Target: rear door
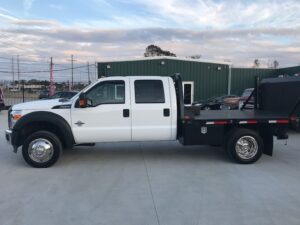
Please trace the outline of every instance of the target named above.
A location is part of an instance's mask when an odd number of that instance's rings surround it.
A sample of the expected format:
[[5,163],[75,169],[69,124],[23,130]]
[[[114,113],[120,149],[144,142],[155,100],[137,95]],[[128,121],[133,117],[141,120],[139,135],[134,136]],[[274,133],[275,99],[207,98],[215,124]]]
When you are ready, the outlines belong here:
[[168,78],[149,77],[145,78],[131,77],[130,79],[132,122],[132,141],[159,140],[172,140],[171,108],[170,93]]

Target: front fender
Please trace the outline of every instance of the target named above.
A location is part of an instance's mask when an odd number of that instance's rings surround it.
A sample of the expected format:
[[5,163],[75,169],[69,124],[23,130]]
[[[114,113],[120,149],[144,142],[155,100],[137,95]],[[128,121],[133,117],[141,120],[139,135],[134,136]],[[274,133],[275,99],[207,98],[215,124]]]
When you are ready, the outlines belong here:
[[30,124],[38,122],[39,123],[40,123],[44,122],[49,123],[58,128],[59,128],[61,135],[62,136],[58,138],[62,138],[67,148],[71,148],[75,143],[73,135],[71,128],[69,124],[64,118],[57,114],[51,112],[47,112],[41,111],[43,112],[33,112],[25,115],[20,118],[16,123],[13,128],[13,132],[15,137],[14,140],[14,144],[18,147],[22,145],[22,136],[21,132],[26,126],[30,126]]

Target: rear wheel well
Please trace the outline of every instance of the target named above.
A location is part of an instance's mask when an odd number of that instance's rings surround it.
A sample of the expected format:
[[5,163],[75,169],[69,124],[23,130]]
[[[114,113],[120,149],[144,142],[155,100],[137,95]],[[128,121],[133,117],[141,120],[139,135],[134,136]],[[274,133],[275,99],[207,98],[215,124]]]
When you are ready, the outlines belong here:
[[224,138],[225,136],[223,145],[224,147],[227,146],[228,141],[230,137],[236,130],[241,129],[245,129],[255,131],[262,139],[264,146],[264,153],[268,155],[272,155],[273,151],[273,133],[271,127],[265,124],[257,125],[259,124],[255,124],[251,125],[242,125],[230,126],[226,126],[224,131],[225,133]]
[[56,135],[59,139],[64,147],[68,146],[67,145],[66,140],[62,137],[64,137],[63,132],[58,126],[50,122],[42,122],[38,121],[40,122],[32,122],[28,124],[27,124],[19,131],[20,137],[19,141],[20,145],[32,134],[38,131],[47,131],[52,133]]

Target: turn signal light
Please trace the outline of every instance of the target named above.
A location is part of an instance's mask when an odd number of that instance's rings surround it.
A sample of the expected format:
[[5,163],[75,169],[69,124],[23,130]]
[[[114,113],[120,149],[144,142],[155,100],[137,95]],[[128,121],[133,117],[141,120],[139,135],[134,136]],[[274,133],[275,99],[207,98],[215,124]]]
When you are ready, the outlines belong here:
[[21,118],[21,115],[17,114],[13,115],[12,118],[13,120],[17,120]]

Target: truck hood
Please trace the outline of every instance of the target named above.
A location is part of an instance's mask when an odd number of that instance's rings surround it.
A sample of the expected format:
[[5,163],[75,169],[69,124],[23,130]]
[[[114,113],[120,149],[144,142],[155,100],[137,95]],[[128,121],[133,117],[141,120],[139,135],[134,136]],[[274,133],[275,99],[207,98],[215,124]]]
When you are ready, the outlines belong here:
[[12,108],[12,110],[40,110],[51,109],[56,106],[61,106],[65,105],[67,106],[71,104],[72,103],[71,100],[59,99],[52,99],[48,100],[40,100],[23,103],[14,105]]

